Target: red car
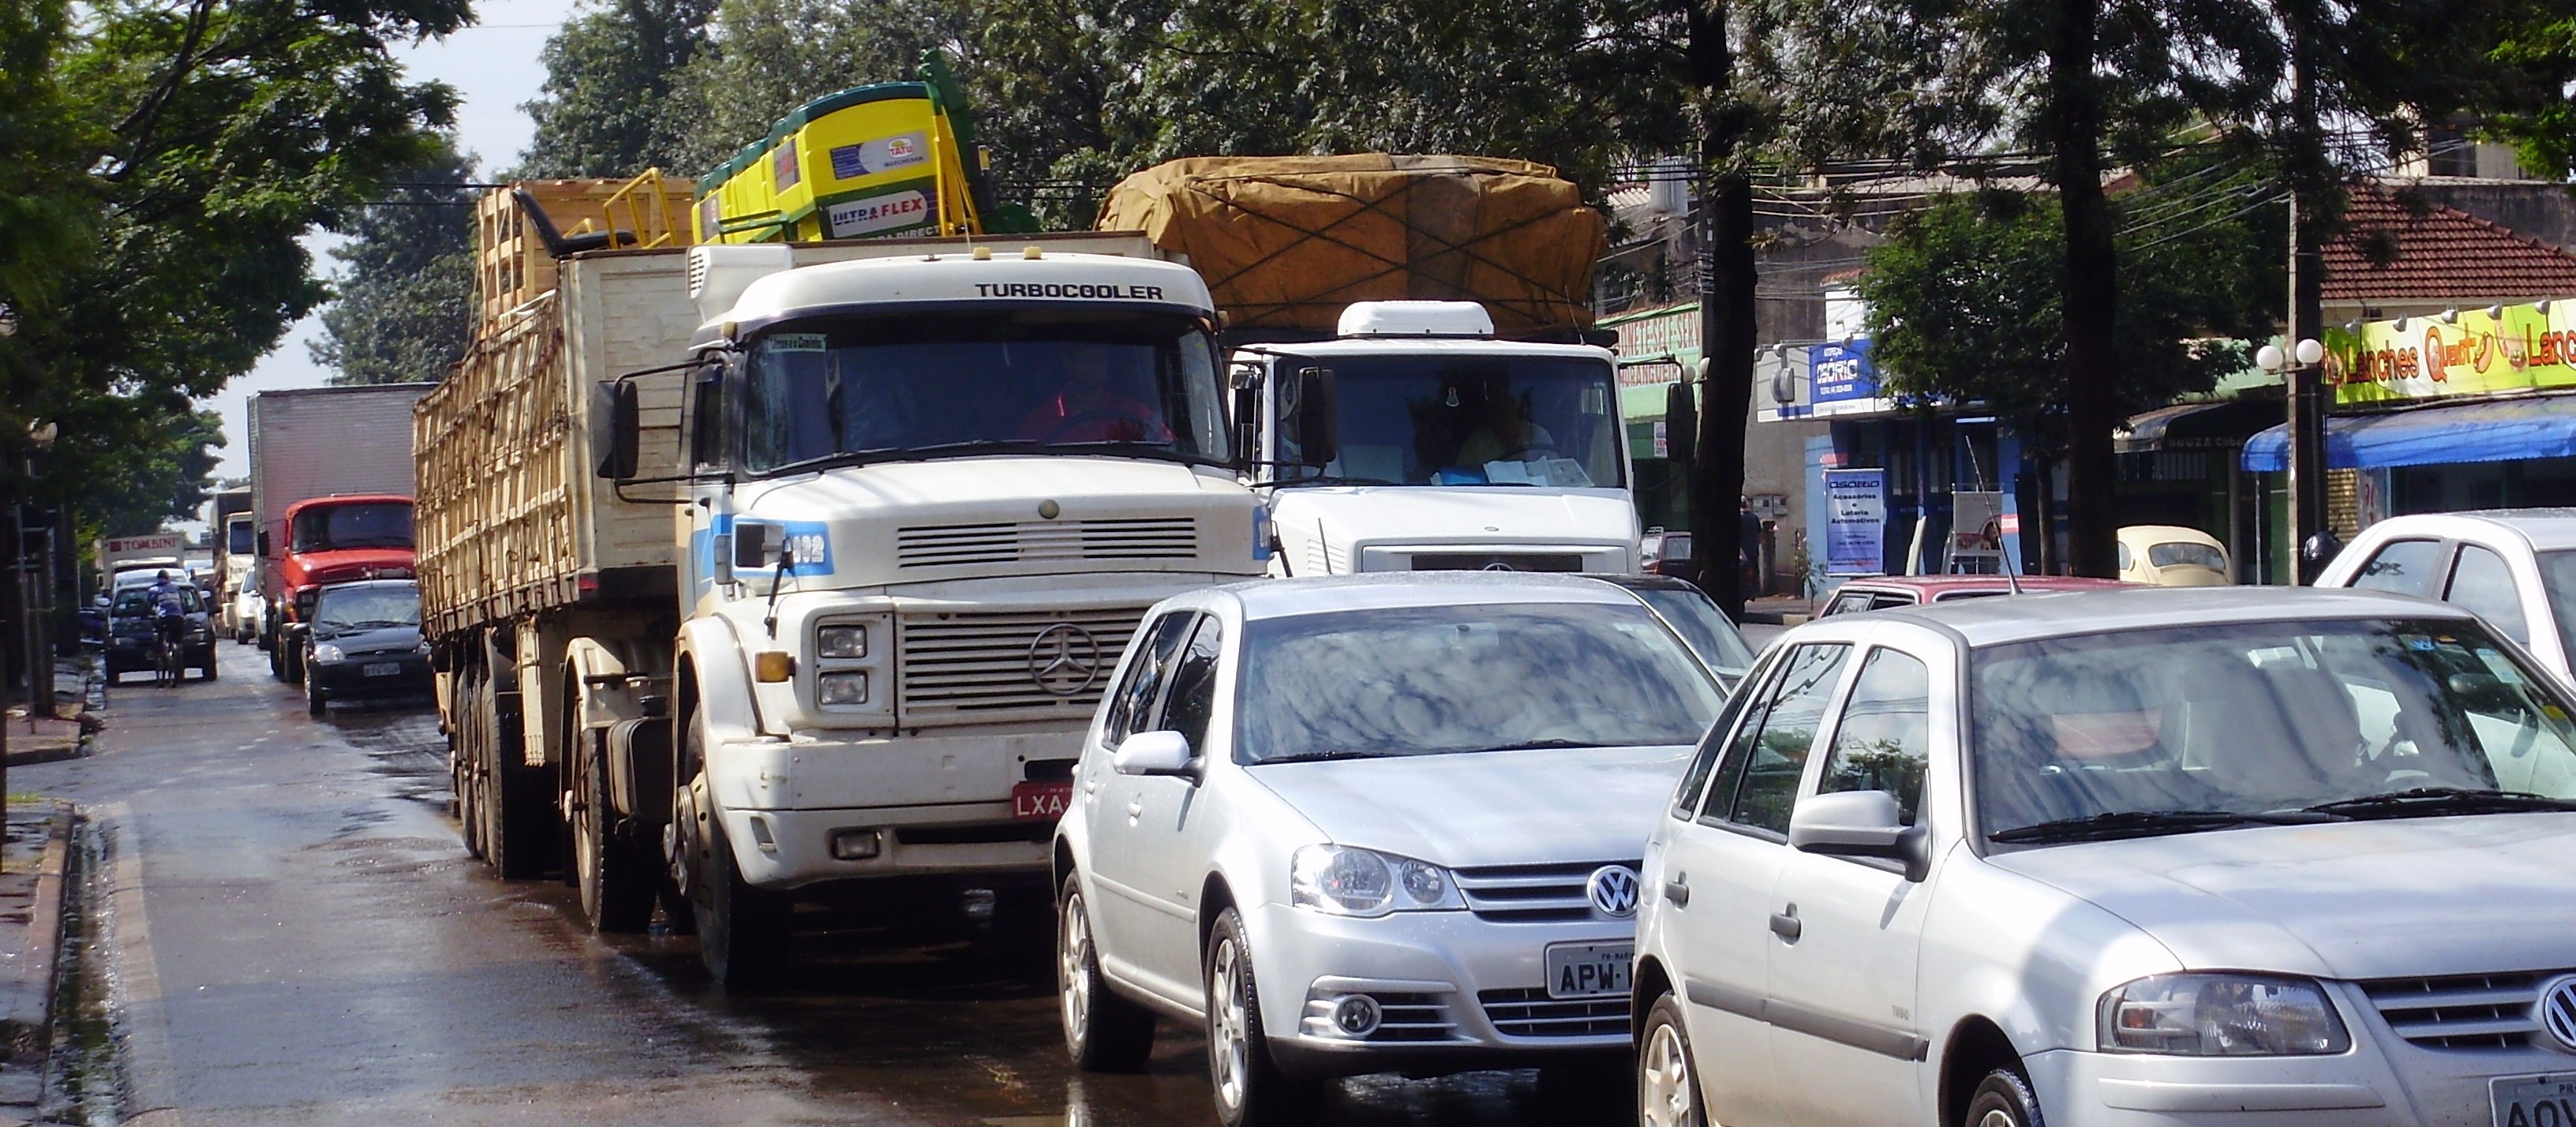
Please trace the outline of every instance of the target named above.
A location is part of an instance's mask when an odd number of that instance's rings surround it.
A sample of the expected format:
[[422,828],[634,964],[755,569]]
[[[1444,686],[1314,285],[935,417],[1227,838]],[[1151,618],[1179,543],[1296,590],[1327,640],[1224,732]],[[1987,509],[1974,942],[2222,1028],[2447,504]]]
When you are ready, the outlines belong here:
[[2016,581],[2021,593],[2078,591],[2135,586],[2114,580],[2055,576],[2024,576],[2012,581],[2001,575],[1945,575],[1877,576],[1849,580],[1838,589],[1819,614],[1831,615],[2013,594]]
[[287,543],[275,545],[265,529],[259,534],[259,553],[272,564],[275,583],[268,585],[270,622],[268,626],[272,671],[292,684],[301,680],[301,631],[311,598],[323,585],[370,579],[406,579],[414,576],[415,560],[412,498],[396,495],[357,494],[311,498],[288,507],[283,517]]

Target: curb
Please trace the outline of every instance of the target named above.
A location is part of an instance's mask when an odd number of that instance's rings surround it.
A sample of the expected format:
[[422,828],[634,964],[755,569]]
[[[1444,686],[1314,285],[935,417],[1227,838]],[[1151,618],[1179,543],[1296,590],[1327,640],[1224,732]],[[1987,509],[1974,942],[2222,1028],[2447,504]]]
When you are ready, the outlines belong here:
[[34,989],[20,993],[6,1012],[0,1012],[0,1039],[5,1039],[7,1060],[18,1063],[41,1062],[50,1048],[51,1020],[62,936],[66,869],[77,812],[67,803],[56,802],[53,808],[51,829],[38,866],[36,886],[28,924],[29,945],[25,960],[11,971],[19,981],[35,983]]
[[8,767],[38,765],[75,759],[88,754],[88,743],[86,739],[70,741],[47,740],[35,747],[20,751],[20,747],[27,737],[12,738],[5,762]]

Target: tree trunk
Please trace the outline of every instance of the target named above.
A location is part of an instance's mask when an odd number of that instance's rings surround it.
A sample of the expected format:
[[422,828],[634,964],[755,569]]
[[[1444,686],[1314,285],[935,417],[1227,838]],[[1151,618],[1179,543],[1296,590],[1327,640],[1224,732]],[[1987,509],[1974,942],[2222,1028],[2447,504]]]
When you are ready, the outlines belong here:
[[2118,301],[2117,260],[2112,219],[2101,182],[2101,109],[2094,71],[2100,0],[2059,0],[2049,59],[2052,94],[2049,124],[2054,178],[2061,194],[2066,260],[2063,325],[2067,423],[2069,570],[2074,575],[2107,578],[2116,576],[2116,464],[2112,442],[2117,416],[2118,355],[2112,336]]
[[1732,618],[1741,621],[1744,609],[1738,508],[1724,502],[1743,495],[1746,426],[1751,404],[1756,335],[1752,187],[1742,162],[1749,110],[1732,96],[1732,56],[1726,40],[1728,9],[1724,0],[1689,0],[1687,25],[1692,81],[1703,92],[1702,151],[1707,186],[1702,203],[1709,213],[1700,309],[1703,367],[1696,459],[1690,469],[1691,521],[1698,584]]

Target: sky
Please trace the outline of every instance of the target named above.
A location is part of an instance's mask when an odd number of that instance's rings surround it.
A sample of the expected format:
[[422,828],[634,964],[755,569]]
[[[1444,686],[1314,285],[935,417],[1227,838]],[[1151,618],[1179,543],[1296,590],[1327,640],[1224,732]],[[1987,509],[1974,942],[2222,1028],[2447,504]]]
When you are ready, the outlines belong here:
[[[519,105],[536,97],[545,73],[537,58],[544,41],[575,7],[575,0],[481,0],[476,7],[485,22],[445,39],[395,51],[415,78],[445,81],[463,97],[458,114],[459,147],[481,158],[480,174],[487,175],[514,162],[532,139],[532,124]],[[322,335],[318,315],[298,321],[278,348],[263,359],[254,370],[202,404],[222,412],[227,445],[218,451],[217,480],[247,475],[246,403],[254,392],[326,385],[330,371],[311,361],[306,344]],[[326,253],[338,238],[317,232],[303,242],[326,273],[337,265]],[[201,528],[201,522],[180,527]]]

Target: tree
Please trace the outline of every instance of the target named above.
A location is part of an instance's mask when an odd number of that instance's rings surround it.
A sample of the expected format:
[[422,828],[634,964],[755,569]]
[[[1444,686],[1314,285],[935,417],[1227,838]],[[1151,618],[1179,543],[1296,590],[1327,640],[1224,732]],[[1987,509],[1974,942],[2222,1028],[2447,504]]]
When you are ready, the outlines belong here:
[[942,0],[724,0],[713,9],[705,48],[672,80],[666,118],[673,133],[666,150],[686,174],[701,175],[767,134],[777,120],[816,98],[850,87],[913,80],[923,52],[935,47],[954,51],[969,33],[970,5]]
[[2528,175],[2559,179],[2576,176],[2576,14],[2561,5],[2542,2],[2501,23],[2505,31],[2489,52],[2490,61],[2508,68],[2520,81],[2520,96],[2496,108],[2489,120],[2490,134],[2516,145],[2520,163]]
[[547,42],[540,55],[547,72],[539,98],[521,106],[535,122],[534,140],[515,174],[520,177],[628,177],[657,166],[680,170],[678,142],[668,111],[673,79],[707,48],[707,25],[716,0],[602,0],[574,16]]
[[335,384],[368,384],[438,380],[463,353],[474,319],[474,239],[471,194],[460,186],[471,182],[473,159],[456,151],[451,138],[441,137],[430,161],[392,174],[391,199],[363,207],[351,223],[351,240],[331,252],[344,265],[335,300],[322,314],[324,338],[307,345],[314,361],[337,369]]

